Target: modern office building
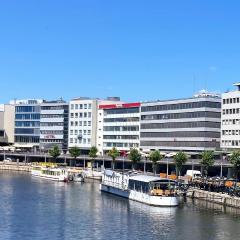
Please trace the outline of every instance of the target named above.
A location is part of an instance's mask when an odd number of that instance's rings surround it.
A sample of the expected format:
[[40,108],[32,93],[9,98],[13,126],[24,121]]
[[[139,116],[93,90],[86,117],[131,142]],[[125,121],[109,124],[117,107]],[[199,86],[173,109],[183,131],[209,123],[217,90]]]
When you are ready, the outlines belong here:
[[173,100],[149,102],[145,102],[141,104],[141,118],[140,141],[140,148],[145,151],[157,149],[166,152],[182,150],[188,152],[200,152],[206,150],[214,150],[220,148],[220,138],[221,116],[221,97],[215,94],[210,94],[202,90],[200,93],[191,98]]
[[222,94],[222,107],[221,126],[221,148],[224,149],[228,150],[233,149],[239,149],[240,147],[240,83],[237,83],[233,85],[237,87],[238,88],[234,91],[230,91]]
[[69,104],[70,108],[69,109],[69,138],[68,147],[70,148],[76,146],[82,149],[83,152],[87,152],[91,147],[97,145],[97,115],[98,105],[104,103],[108,103],[117,102],[121,100],[117,97],[113,97],[106,100],[94,99],[81,97],[71,100]]
[[55,145],[57,145],[60,149],[65,150],[67,150],[68,146],[68,125],[69,107],[68,103],[62,100],[57,100],[55,101],[44,101],[40,106],[40,146],[41,150],[47,150],[51,148]]
[[98,117],[97,140],[97,146],[101,155],[107,153],[112,147],[116,147],[120,151],[128,151],[132,148],[139,148],[140,142],[140,103],[119,103],[115,104],[103,104],[99,105]]
[[28,99],[30,100],[18,100],[10,102],[15,106],[15,129],[14,133],[15,137],[15,144],[19,147],[28,147],[30,148],[39,146],[40,138],[40,104],[44,101],[42,100]]

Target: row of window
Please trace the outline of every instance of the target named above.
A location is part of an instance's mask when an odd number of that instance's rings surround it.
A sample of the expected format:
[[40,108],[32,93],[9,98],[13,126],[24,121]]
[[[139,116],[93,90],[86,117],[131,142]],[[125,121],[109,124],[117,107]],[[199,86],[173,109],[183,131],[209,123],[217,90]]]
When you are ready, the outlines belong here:
[[227,147],[232,146],[240,146],[240,140],[223,140],[222,142],[222,146],[227,146],[225,147],[229,146]]
[[70,130],[70,135],[91,135],[91,130]]
[[106,118],[105,117],[104,122],[138,122],[139,120],[139,118],[137,117],[128,117],[124,118]]
[[49,134],[58,135],[62,135],[65,133],[63,131],[59,130],[42,130],[41,129],[40,134]]
[[83,109],[92,109],[92,104],[71,104],[71,109],[73,110],[76,109],[74,110]]
[[61,105],[57,106],[41,106],[41,110],[67,110],[68,108],[68,106],[66,105],[59,106]]
[[91,126],[91,121],[78,121],[80,122],[76,121],[71,121],[70,124],[72,126]]
[[222,125],[231,125],[240,124],[240,119],[225,119],[227,120],[222,120]]
[[40,127],[40,122],[38,121],[15,121],[15,127]]
[[63,139],[40,139],[40,143],[63,143]]
[[146,106],[142,106],[141,108],[141,112],[161,111],[174,110],[188,109],[197,108],[221,108],[221,103],[219,102],[202,101],[200,102],[191,102],[185,103],[167,104],[162,105]]
[[147,123],[141,124],[141,129],[160,129],[177,128],[198,128],[202,127],[209,128],[220,128],[221,123],[219,122],[200,121],[195,121],[193,122],[175,122],[157,123]]
[[143,120],[159,120],[172,119],[176,119],[193,118],[201,118],[205,117],[212,118],[221,118],[221,113],[216,112],[212,112],[200,111],[198,112],[192,112],[178,113],[160,114],[146,115],[142,115],[141,118]]
[[105,135],[104,134],[103,139],[116,139],[131,140],[138,140],[139,138],[139,136],[137,135]]
[[63,118],[67,116],[63,114],[41,114],[41,118]]
[[145,132],[141,133],[141,138],[220,138],[220,132],[216,132],[204,131],[205,132],[199,131],[179,131],[175,132]]
[[23,135],[28,134],[26,135],[30,134],[35,135],[39,135],[40,133],[40,129],[36,128],[15,128],[15,134],[25,134]]
[[36,112],[40,112],[40,106],[16,106],[15,109],[16,113],[27,112],[25,113],[30,112],[28,113],[32,112],[32,113]]
[[41,126],[51,127],[56,126],[64,126],[64,123],[62,122],[50,122],[44,123],[46,122],[41,122],[40,125]]
[[222,135],[240,135],[240,130],[222,130]]
[[234,114],[239,114],[240,112],[240,108],[235,108],[231,109],[223,109],[222,111],[223,115]]
[[137,143],[116,143],[106,142],[108,143],[103,143],[103,146],[106,147],[112,147],[110,148],[114,147],[118,147],[133,148],[138,148],[139,146],[139,144]]
[[239,103],[240,101],[239,97],[235,98],[233,98],[223,99],[223,104],[230,104],[235,103]]
[[104,114],[105,116],[111,114],[125,114],[134,113],[138,113],[140,112],[140,108],[117,108],[115,109],[106,109],[104,110]]
[[150,146],[159,147],[183,147],[181,148],[187,147],[191,147],[195,148],[199,147],[210,148],[208,147],[214,148],[218,148],[220,147],[220,143],[216,141],[210,141],[212,142],[206,141],[141,141],[141,144],[139,145],[143,146],[152,147]]
[[40,120],[40,114],[38,113],[34,113],[30,114],[17,114],[15,115],[15,119],[20,120]]
[[80,139],[76,138],[70,138],[70,143],[73,143],[78,144],[76,143],[81,144],[90,144],[91,143],[91,139],[89,138],[85,139],[87,138]]
[[79,113],[71,113],[71,118],[83,118],[81,117],[88,118],[86,117],[91,118],[92,114],[91,112],[82,112],[84,113],[81,112]]
[[15,142],[20,143],[39,143],[40,137],[38,136],[15,136]]
[[139,126],[104,126],[103,129],[103,131],[139,131]]

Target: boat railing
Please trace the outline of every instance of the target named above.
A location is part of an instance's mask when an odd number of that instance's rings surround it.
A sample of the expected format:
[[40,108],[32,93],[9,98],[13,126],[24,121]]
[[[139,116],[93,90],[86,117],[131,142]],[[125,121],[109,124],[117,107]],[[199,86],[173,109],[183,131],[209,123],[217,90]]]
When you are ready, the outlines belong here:
[[122,183],[113,182],[108,180],[103,180],[103,182],[102,183],[108,186],[114,187],[117,188],[124,190],[128,189],[127,188],[127,187],[124,183],[120,182]]

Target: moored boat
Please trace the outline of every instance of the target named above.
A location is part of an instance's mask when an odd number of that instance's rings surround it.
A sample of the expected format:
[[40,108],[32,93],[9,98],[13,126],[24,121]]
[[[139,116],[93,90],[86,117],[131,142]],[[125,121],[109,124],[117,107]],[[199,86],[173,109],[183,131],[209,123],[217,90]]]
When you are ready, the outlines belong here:
[[73,177],[73,181],[76,182],[84,182],[84,177],[82,173],[77,173],[79,174],[75,174]]
[[31,171],[31,175],[34,177],[36,177],[51,180],[55,181],[59,181],[63,182],[68,180],[68,173],[67,169],[58,167],[37,166],[33,166],[32,170]]
[[109,170],[105,170],[102,177],[102,182],[100,185],[100,190],[106,192],[114,194],[123,197],[150,205],[154,206],[173,207],[179,205],[179,197],[177,193],[176,186],[176,182],[172,180],[155,176],[144,175],[140,174],[125,174]]

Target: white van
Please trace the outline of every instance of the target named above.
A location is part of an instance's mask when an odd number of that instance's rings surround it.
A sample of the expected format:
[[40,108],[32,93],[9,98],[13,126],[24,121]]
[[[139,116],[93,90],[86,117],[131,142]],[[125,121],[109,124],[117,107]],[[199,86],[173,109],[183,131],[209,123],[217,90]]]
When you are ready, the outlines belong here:
[[200,177],[202,176],[201,172],[197,170],[187,170],[186,175],[187,176],[189,176],[193,178]]

